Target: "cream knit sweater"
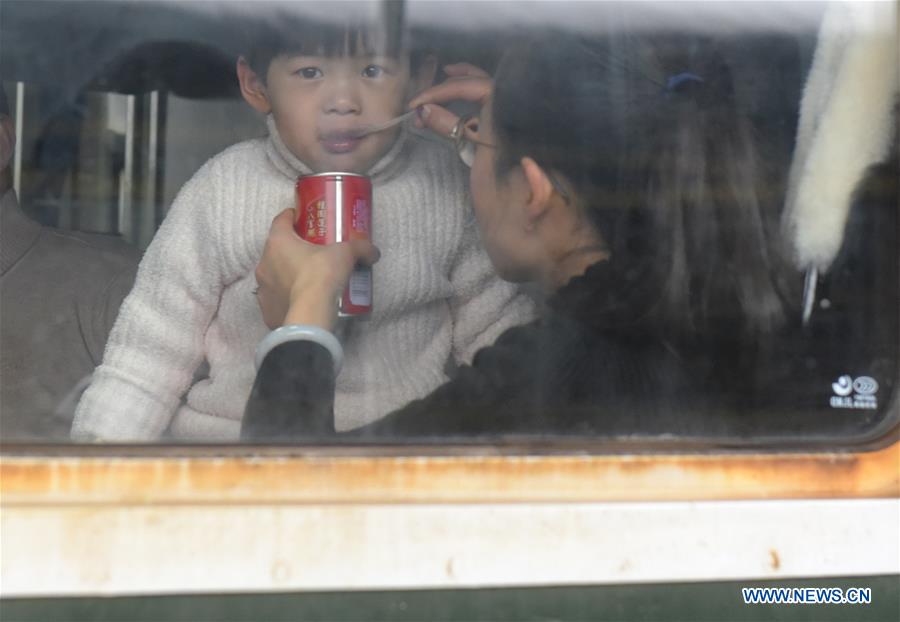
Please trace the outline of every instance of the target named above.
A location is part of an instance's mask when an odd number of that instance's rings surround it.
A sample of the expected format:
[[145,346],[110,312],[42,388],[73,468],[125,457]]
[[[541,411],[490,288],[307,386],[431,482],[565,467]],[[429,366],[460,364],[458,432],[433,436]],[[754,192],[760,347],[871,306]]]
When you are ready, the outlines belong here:
[[[135,286],[123,304],[101,362],[77,409],[72,434],[77,439],[120,441],[154,440],[166,432],[178,439],[206,441],[238,440],[241,418],[255,375],[253,360],[256,345],[268,332],[254,296],[255,271],[273,216],[294,204],[294,186],[297,176],[311,171],[285,147],[269,118],[269,138],[240,142],[207,162],[182,189],[141,262]],[[335,406],[336,428],[344,431],[367,423],[427,393],[446,380],[445,365],[450,358],[467,363],[478,348],[491,343],[504,329],[531,319],[535,308],[515,287],[498,279],[479,243],[468,196],[465,170],[450,147],[405,129],[391,149],[368,173],[373,179],[373,237],[383,255],[374,270],[375,309],[367,320],[349,320],[336,330],[345,350],[345,362],[337,381]],[[209,377],[197,381],[193,376],[205,358],[209,365]]]

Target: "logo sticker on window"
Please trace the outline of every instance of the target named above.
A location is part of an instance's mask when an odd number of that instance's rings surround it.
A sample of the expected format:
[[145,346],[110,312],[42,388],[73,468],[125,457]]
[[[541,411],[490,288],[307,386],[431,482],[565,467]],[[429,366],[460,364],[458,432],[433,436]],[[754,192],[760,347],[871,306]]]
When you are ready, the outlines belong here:
[[877,409],[877,399],[875,395],[879,387],[878,383],[874,378],[867,376],[859,376],[855,380],[849,375],[841,375],[831,386],[834,394],[830,399],[831,408],[844,409],[861,409],[872,410]]

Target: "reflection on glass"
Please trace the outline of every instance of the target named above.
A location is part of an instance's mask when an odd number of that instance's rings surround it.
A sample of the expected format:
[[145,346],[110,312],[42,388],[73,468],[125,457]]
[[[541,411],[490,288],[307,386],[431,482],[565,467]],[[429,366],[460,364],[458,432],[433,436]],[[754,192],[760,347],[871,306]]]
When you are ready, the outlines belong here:
[[[892,3],[366,2],[362,3],[194,2],[3,3],[1,58],[10,139],[4,159],[1,440],[105,441],[235,442],[244,437],[272,442],[373,442],[624,436],[778,442],[863,437],[889,424],[897,361],[896,118],[896,36]],[[284,320],[288,305],[260,309],[276,292],[255,273],[274,216],[296,205],[295,182],[300,175],[326,171],[366,173],[374,187],[375,309],[369,317],[325,325],[344,351],[338,376],[316,342],[280,344],[258,375],[254,362],[258,345]],[[409,112],[417,94],[436,84],[435,97],[403,122],[372,134],[364,132]],[[65,54],[32,43],[63,38],[70,42]],[[847,107],[849,93],[865,93],[864,102]]]

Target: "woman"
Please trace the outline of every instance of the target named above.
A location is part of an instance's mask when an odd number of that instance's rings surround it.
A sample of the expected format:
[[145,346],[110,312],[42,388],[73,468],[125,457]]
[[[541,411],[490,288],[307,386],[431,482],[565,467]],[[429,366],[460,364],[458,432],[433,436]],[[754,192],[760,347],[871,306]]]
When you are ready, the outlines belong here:
[[[756,166],[748,122],[738,115],[728,68],[708,44],[621,32],[594,42],[550,35],[509,53],[499,67],[494,85],[480,70],[467,66],[450,67],[451,79],[414,99],[426,124],[441,135],[463,135],[462,155],[471,155],[471,192],[483,241],[498,273],[508,281],[537,283],[549,295],[546,315],[531,325],[511,329],[431,395],[350,434],[419,436],[623,432],[709,434],[723,419],[703,416],[707,412],[739,412],[763,381],[765,345],[784,319],[778,265],[770,245],[769,221],[757,199]],[[269,326],[285,326],[261,343],[258,375],[243,422],[243,438],[282,439],[333,435],[333,385],[340,345],[330,332],[335,322],[334,301],[355,261],[376,262],[378,250],[364,242],[316,248],[292,234],[292,211],[275,219],[258,274],[260,304]],[[439,104],[457,98],[481,103],[480,118],[460,123]]]

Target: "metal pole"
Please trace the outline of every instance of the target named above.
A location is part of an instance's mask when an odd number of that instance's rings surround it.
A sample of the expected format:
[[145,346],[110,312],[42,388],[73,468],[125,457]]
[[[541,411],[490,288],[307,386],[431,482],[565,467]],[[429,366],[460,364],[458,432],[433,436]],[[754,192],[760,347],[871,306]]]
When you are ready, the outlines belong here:
[[16,82],[16,112],[15,123],[16,141],[14,151],[13,186],[17,196],[21,197],[21,183],[24,128],[24,106],[25,86],[24,82]]
[[128,95],[126,99],[127,105],[125,147],[125,159],[120,184],[118,222],[118,233],[128,241],[133,241],[133,195],[134,161],[135,123],[135,95]]
[[143,189],[138,228],[135,240],[139,247],[146,248],[155,233],[156,219],[158,159],[159,123],[160,97],[158,91],[152,91],[149,96],[149,126],[147,140],[147,174],[142,183]]

